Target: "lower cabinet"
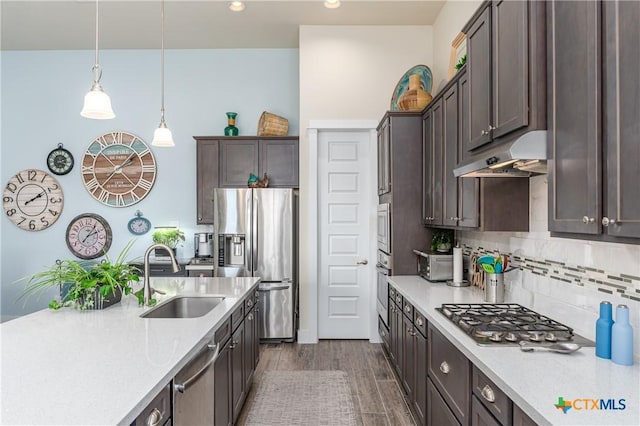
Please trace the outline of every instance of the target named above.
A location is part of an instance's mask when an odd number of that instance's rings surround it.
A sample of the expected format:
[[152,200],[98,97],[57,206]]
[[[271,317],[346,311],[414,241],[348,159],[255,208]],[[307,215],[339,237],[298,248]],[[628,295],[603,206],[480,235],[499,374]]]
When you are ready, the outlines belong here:
[[460,426],[460,424],[436,389],[431,379],[428,379],[427,386],[427,425],[442,426]]
[[479,401],[477,397],[473,394],[472,399],[471,424],[475,426],[501,426],[501,423],[496,420],[491,414]]
[[244,328],[241,324],[234,332],[231,339],[231,359],[232,369],[231,378],[232,384],[231,388],[232,402],[233,421],[236,421],[241,410],[246,396],[245,392],[246,388],[244,378],[244,353],[246,349],[244,339]]
[[231,357],[230,340],[228,340],[221,349],[214,365],[214,411],[215,425],[219,426],[232,425],[232,420],[230,386]]

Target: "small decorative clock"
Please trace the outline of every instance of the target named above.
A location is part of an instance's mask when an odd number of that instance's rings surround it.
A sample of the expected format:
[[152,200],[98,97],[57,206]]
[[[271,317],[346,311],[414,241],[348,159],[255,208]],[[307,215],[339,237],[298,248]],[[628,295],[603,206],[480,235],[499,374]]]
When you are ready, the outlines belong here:
[[82,259],[94,259],[106,254],[111,245],[112,239],[112,233],[111,228],[107,221],[99,215],[90,213],[87,213],[76,216],[69,224],[66,231],[66,242],[69,249],[74,255]]
[[59,143],[57,148],[51,151],[48,155],[47,159],[47,163],[49,170],[53,173],[57,175],[65,175],[69,173],[72,169],[74,164],[74,159],[71,153],[67,150],[63,148],[63,144]]
[[26,169],[19,172],[8,180],[3,192],[3,205],[4,211],[8,219],[21,229],[29,231],[40,231],[49,227],[58,220],[63,208],[63,192],[57,180],[47,172],[36,169]]
[[132,134],[124,132],[112,132],[101,135],[93,141],[85,151],[82,162],[82,179],[85,187],[92,197],[105,205],[113,207],[126,207],[137,203],[147,196],[154,184],[156,176],[156,163],[153,153],[144,141]]
[[127,226],[129,231],[130,232],[135,235],[142,235],[148,232],[151,228],[151,224],[149,220],[143,217],[142,218],[142,213],[138,210],[135,214],[136,216],[129,221]]

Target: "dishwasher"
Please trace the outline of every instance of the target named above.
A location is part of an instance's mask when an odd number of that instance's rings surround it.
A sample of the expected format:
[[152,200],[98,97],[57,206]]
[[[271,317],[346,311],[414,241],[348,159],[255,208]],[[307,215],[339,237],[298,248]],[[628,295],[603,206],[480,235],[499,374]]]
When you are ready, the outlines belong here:
[[175,375],[173,389],[174,410],[173,415],[173,424],[179,426],[187,426],[214,425],[214,365],[219,353],[219,345],[215,343],[213,339],[209,339],[198,351],[182,370]]

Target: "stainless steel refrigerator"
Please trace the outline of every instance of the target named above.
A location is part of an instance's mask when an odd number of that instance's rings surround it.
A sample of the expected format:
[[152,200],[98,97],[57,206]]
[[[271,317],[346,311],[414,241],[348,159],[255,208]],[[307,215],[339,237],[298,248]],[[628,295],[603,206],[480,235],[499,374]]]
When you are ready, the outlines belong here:
[[297,253],[297,193],[292,189],[214,189],[214,252],[217,257],[216,277],[246,277],[253,276],[262,278],[259,288],[260,339],[268,340],[296,341],[298,308]]

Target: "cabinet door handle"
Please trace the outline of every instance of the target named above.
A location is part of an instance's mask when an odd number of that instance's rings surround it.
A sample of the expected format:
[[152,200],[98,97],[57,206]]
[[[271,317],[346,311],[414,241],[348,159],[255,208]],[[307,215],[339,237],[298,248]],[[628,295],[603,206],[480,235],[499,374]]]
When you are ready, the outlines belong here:
[[481,130],[481,136],[485,136],[489,134],[490,133],[484,130]]
[[367,259],[363,259],[365,260],[359,261],[355,264],[362,265],[366,265],[368,264],[368,260]]
[[411,307],[407,305],[404,309],[405,309],[405,312],[410,313],[411,311]]
[[381,334],[382,337],[385,337],[386,335],[386,333],[383,329],[380,334]]
[[252,307],[253,305],[253,300],[249,299],[247,301],[247,305],[248,307]]
[[494,392],[489,385],[485,385],[481,391],[481,395],[482,395],[484,399],[491,403],[495,403],[495,394]]
[[[582,220],[584,224],[593,223],[595,222],[595,219],[587,216],[583,216]],[[605,219],[608,219],[604,217],[602,221],[604,226],[607,226],[608,226],[609,221],[608,223],[607,221],[607,225],[605,225]]]
[[449,364],[445,361],[443,361],[440,365],[439,367],[440,371],[444,374],[448,374],[450,372],[450,368]]
[[[617,222],[616,221],[615,219],[611,219],[607,217],[603,217],[602,221],[602,225],[605,227],[608,227],[609,225],[613,225]],[[584,218],[583,219],[584,221]]]
[[232,340],[230,345],[229,348],[230,349],[235,349],[235,348],[237,344],[238,343],[234,340]]
[[[489,131],[497,130],[496,129],[496,127],[491,125],[490,123],[489,126]],[[488,135],[488,132],[487,133]]]
[[254,320],[253,319],[253,313],[249,313],[247,316],[247,320],[250,321]]
[[163,416],[159,409],[158,408],[154,408],[147,418],[146,421],[146,425],[149,426],[158,426],[161,422],[163,420]]
[[423,326],[423,321],[421,317],[419,317],[416,319],[416,323],[419,327]]

